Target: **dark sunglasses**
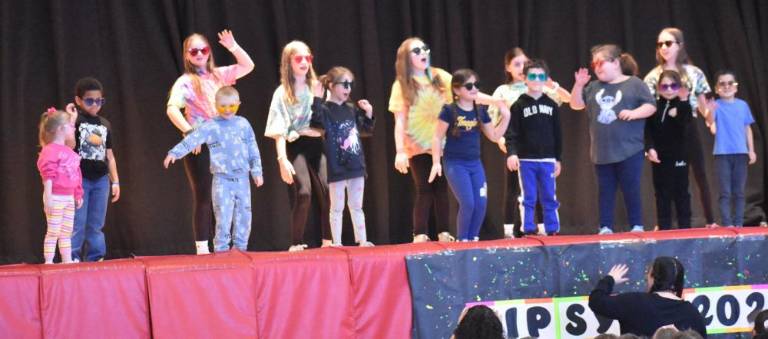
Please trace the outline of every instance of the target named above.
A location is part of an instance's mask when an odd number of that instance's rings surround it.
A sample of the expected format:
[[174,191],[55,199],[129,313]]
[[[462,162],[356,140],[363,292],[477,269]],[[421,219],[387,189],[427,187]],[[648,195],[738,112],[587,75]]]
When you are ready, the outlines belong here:
[[527,75],[527,79],[530,81],[546,81],[548,78],[547,74],[543,73],[537,73],[539,74],[534,73],[530,73],[528,74]]
[[193,57],[195,57],[200,53],[204,56],[208,55],[210,52],[210,48],[208,47],[205,47],[201,48],[190,48],[188,51],[189,54]]
[[416,55],[421,55],[423,51],[424,54],[428,54],[430,53],[430,49],[425,43],[425,45],[411,49],[411,52]]
[[672,46],[673,44],[677,43],[676,41],[668,40],[664,41],[658,42],[656,44],[657,49],[663,48],[662,47],[662,46],[666,46],[668,48]]
[[738,82],[732,81],[720,81],[722,82],[718,82],[717,85],[719,87],[726,88],[724,87],[738,86]]
[[613,62],[614,60],[615,59],[610,59],[602,60],[604,59],[599,59],[597,60],[592,62],[591,65],[592,69],[597,69],[597,68],[602,66],[604,63],[609,62]]
[[302,58],[303,59],[307,61],[307,63],[311,64],[313,60],[313,56],[311,54],[309,55],[298,55],[294,56],[294,60],[297,64],[302,62]]
[[83,102],[86,106],[102,106],[105,104],[106,100],[105,98],[85,98],[84,97]]
[[677,91],[681,88],[680,84],[676,83],[671,83],[673,84],[660,84],[659,87],[662,91]]
[[342,82],[335,82],[332,84],[337,85],[341,85],[346,89],[351,89],[354,83],[354,81],[344,81]]
[[470,91],[474,88],[477,88],[479,91],[479,87],[480,83],[477,81],[473,82],[469,82],[465,83],[462,85],[465,89]]

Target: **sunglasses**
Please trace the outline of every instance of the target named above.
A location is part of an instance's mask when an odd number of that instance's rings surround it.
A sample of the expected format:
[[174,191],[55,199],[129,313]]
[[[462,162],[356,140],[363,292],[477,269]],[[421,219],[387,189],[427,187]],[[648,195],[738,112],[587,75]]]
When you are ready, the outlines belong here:
[[411,48],[411,53],[415,54],[416,55],[421,55],[422,53],[427,54],[431,53],[430,52],[430,48],[426,45],[424,45],[420,47],[416,47],[412,49]]
[[670,48],[673,44],[677,43],[676,41],[668,40],[664,41],[658,42],[656,44],[657,49],[663,48],[661,47],[663,46],[667,46],[665,47]]
[[195,57],[199,54],[201,54],[204,56],[208,55],[210,52],[210,48],[208,47],[205,47],[201,48],[192,48],[188,49],[188,54],[189,52],[190,56]]
[[609,62],[613,62],[614,60],[615,59],[610,59],[602,60],[604,59],[599,59],[595,61],[590,62],[592,63],[591,64],[592,69],[596,69],[602,66],[604,63]]
[[236,112],[238,111],[240,104],[232,104],[230,105],[217,105],[217,110],[219,113]]
[[717,83],[717,86],[722,88],[734,86],[738,86],[738,82],[732,81],[722,81]]
[[313,56],[310,54],[308,55],[297,55],[293,57],[295,63],[299,64],[302,62],[302,58],[304,61],[305,59],[307,63],[311,64],[313,60]]
[[85,105],[86,106],[102,106],[105,104],[106,100],[105,98],[85,98],[84,97],[83,102]]
[[466,90],[470,91],[474,88],[478,89],[479,91],[479,87],[480,83],[477,81],[473,82],[469,82],[465,83],[462,85]]
[[346,89],[351,89],[354,83],[354,81],[344,81],[342,82],[335,82],[332,84],[337,85],[341,85]]
[[680,84],[676,83],[673,83],[669,84],[660,84],[659,87],[662,91],[677,91],[681,88]]
[[543,73],[531,73],[527,74],[527,79],[530,81],[546,81],[548,78],[547,74]]

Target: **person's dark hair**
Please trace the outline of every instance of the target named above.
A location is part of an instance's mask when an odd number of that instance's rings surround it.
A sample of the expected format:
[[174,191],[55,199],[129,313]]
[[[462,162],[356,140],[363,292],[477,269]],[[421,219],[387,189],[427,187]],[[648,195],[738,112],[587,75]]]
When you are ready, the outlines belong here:
[[456,339],[488,339],[492,338],[497,339],[504,338],[503,328],[501,322],[495,312],[485,305],[479,305],[469,308],[454,331],[454,335]]
[[[452,117],[454,122],[458,122],[458,112],[456,108],[457,95],[455,94],[455,90],[456,90],[463,86],[466,81],[473,77],[474,77],[476,82],[480,80],[477,73],[470,69],[459,69],[452,74],[451,86],[453,93],[454,100],[454,104],[450,105],[452,112]],[[454,125],[451,129],[450,133],[455,137],[459,137],[460,129],[458,123],[454,123]]]
[[619,46],[614,44],[603,44],[592,47],[590,51],[593,56],[599,53],[604,53],[610,62],[619,58],[622,74],[632,76],[637,76],[639,73],[639,68],[637,62],[631,54],[623,52]]
[[78,80],[75,85],[75,96],[82,98],[87,91],[97,90],[103,92],[103,87],[101,83],[96,79],[92,77],[86,77]]
[[651,266],[650,275],[654,280],[649,292],[651,293],[663,291],[670,291],[679,297],[682,297],[684,281],[684,267],[677,258],[661,256],[656,258]]
[[691,329],[686,330],[678,332],[673,338],[674,339],[703,339],[703,337],[697,332]]
[[534,59],[526,63],[523,69],[523,75],[527,75],[529,70],[532,69],[542,69],[548,77],[550,73],[550,71],[545,61],[540,59]]
[[604,334],[600,334],[594,337],[593,339],[615,339],[619,338],[617,335],[609,333],[602,333]]
[[754,332],[756,335],[760,334],[764,334],[768,335],[768,308],[758,313],[754,321]]
[[525,55],[525,53],[523,49],[519,47],[513,47],[513,48],[509,50],[505,53],[504,60],[504,68],[505,70],[506,82],[511,82],[514,80],[512,74],[506,71],[506,68],[512,60],[513,59],[519,56],[524,55]]
[[675,83],[679,85],[683,85],[681,75],[677,71],[673,70],[664,70],[659,76],[657,84],[656,83],[657,87],[661,84],[662,80],[666,78],[672,79]]
[[626,333],[616,337],[619,339],[639,339],[644,338],[646,337],[641,337],[632,333]]
[[716,87],[720,77],[724,75],[731,75],[734,79],[734,81],[738,81],[737,77],[734,71],[727,69],[723,69],[716,72],[714,78],[715,84],[716,85],[712,87]]

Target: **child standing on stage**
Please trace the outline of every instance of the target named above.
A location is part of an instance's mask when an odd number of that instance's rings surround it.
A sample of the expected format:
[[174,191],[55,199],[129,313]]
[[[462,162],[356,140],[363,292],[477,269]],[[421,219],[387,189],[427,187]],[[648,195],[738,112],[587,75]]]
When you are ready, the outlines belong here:
[[678,228],[691,228],[691,214],[690,197],[688,186],[689,159],[686,144],[689,126],[692,116],[688,90],[683,84],[679,73],[672,70],[665,70],[660,75],[656,91],[659,95],[656,112],[646,120],[646,149],[647,157],[652,164],[654,189],[656,193],[657,225],[660,230],[666,230],[671,228],[671,206],[674,201],[678,222]]
[[733,71],[719,71],[716,75],[716,92],[719,97],[715,102],[708,102],[709,110],[714,113],[706,117],[715,136],[714,152],[715,158],[715,165],[717,169],[720,189],[719,205],[721,214],[721,225],[743,227],[745,200],[744,190],[747,176],[747,164],[754,164],[756,160],[756,154],[754,148],[753,135],[750,125],[755,122],[750,109],[746,102],[735,97],[739,85]]
[[524,233],[530,235],[538,233],[534,218],[534,211],[537,199],[541,201],[544,213],[544,222],[546,234],[551,235],[558,233],[560,229],[559,218],[557,210],[559,206],[555,192],[556,185],[555,181],[561,170],[561,160],[562,141],[558,106],[555,101],[543,93],[543,88],[548,79],[549,69],[543,61],[533,60],[524,67],[525,81],[527,92],[519,97],[510,110],[511,120],[506,134],[507,166],[510,171],[519,171],[521,181],[523,201],[523,212],[521,217]]
[[480,156],[480,130],[491,141],[497,140],[507,127],[509,120],[509,110],[503,102],[499,101],[502,117],[498,126],[494,127],[486,108],[475,104],[479,91],[477,74],[468,68],[453,72],[451,85],[454,95],[454,103],[443,106],[432,142],[432,166],[428,182],[433,182],[437,176],[442,176],[441,154],[443,153],[443,142],[445,138],[445,170],[446,178],[459,204],[459,210],[457,218],[457,233],[459,241],[477,241],[486,210],[487,202],[487,187],[484,169]]
[[325,102],[323,98],[315,97],[312,109],[312,126],[325,129],[324,142],[330,198],[330,210],[329,219],[334,246],[341,246],[342,218],[346,191],[350,213],[353,225],[355,240],[360,246],[367,247],[374,246],[367,239],[365,217],[362,208],[366,172],[363,150],[359,135],[372,133],[374,125],[372,105],[365,99],[357,101],[358,109],[348,102],[354,81],[354,76],[349,69],[342,67],[334,67],[318,80],[330,94],[330,98]]
[[57,241],[63,264],[72,262],[71,249],[71,236],[76,208],[80,208],[83,202],[82,177],[80,167],[80,158],[67,144],[74,144],[74,128],[73,117],[68,113],[51,108],[43,114],[39,126],[39,141],[42,148],[37,162],[37,166],[42,178],[44,188],[43,197],[44,209],[47,221],[47,229],[43,246],[44,259],[46,264],[52,264]]
[[312,112],[313,92],[321,92],[321,86],[316,77],[312,62],[313,56],[308,46],[300,41],[292,41],[285,46],[282,52],[280,70],[281,84],[274,92],[270,106],[265,132],[265,136],[275,139],[277,158],[282,180],[289,185],[289,193],[291,209],[291,245],[288,251],[300,251],[308,246],[304,243],[304,231],[311,205],[313,195],[319,204],[321,227],[323,234],[323,246],[331,245],[329,220],[327,173],[322,163],[326,161],[323,152],[323,143],[318,132],[309,128]]
[[[87,77],[78,80],[75,86],[75,104],[68,105],[66,109],[75,111],[77,116],[75,127],[75,150],[81,158],[80,166],[83,178],[83,206],[75,212],[74,227],[72,238],[72,255],[73,261],[98,261],[103,259],[106,253],[105,239],[102,230],[104,226],[110,189],[113,197],[111,201],[116,202],[120,197],[120,186],[115,156],[113,152],[114,135],[109,121],[98,114],[106,101],[104,97],[102,84],[95,78]],[[86,251],[82,250],[86,243]]]
[[210,171],[213,176],[212,188],[214,213],[216,220],[214,247],[216,252],[230,250],[230,239],[235,248],[246,251],[250,234],[252,216],[249,174],[258,188],[263,184],[261,160],[254,133],[250,123],[244,118],[236,115],[240,105],[239,93],[232,86],[225,86],[218,90],[215,97],[216,107],[219,115],[195,129],[170,151],[164,161],[165,168],[203,144],[207,144],[210,150]]
[[591,77],[584,67],[575,72],[575,81],[571,96],[570,107],[575,110],[586,109],[589,118],[590,148],[590,157],[595,166],[599,188],[599,234],[613,234],[613,214],[616,190],[619,185],[622,190],[629,223],[633,232],[644,232],[642,216],[641,185],[644,151],[644,139],[645,119],[656,111],[655,101],[648,88],[641,80],[633,76],[624,75],[622,71],[633,58],[615,45],[608,44],[593,47],[591,51],[592,57],[592,67],[598,80],[589,82]]

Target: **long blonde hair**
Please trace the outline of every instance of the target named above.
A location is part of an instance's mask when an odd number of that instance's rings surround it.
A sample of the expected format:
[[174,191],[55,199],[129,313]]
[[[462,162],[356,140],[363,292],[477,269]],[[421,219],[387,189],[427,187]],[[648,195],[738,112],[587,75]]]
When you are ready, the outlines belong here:
[[[193,89],[198,96],[202,96],[202,92],[200,76],[198,74],[198,68],[193,64],[190,61],[187,57],[188,51],[191,47],[191,44],[194,39],[199,39],[205,43],[210,50],[211,46],[208,40],[202,35],[197,33],[193,33],[184,40],[183,45],[182,56],[184,60],[184,69],[186,74],[191,78]],[[213,71],[216,67],[212,50],[208,53],[208,60],[205,66],[206,72],[217,78],[216,74]]]
[[[399,82],[405,101],[410,105],[415,98],[417,90],[420,86],[413,78],[413,67],[410,61],[410,55],[411,51],[410,46],[412,42],[417,41],[423,42],[419,37],[412,37],[403,41],[397,50],[395,67],[396,73],[396,81]],[[433,74],[431,65],[426,71],[427,76],[431,81],[431,85],[441,93],[448,89],[443,88],[440,76],[436,74]]]
[[55,135],[58,128],[70,122],[70,114],[66,112],[51,108],[41,114],[39,126],[39,143],[41,147],[43,147],[51,143]]
[[[298,102],[293,86],[295,82],[291,65],[291,58],[297,53],[299,49],[306,49],[310,54],[312,53],[308,45],[301,41],[295,40],[285,45],[282,52],[281,59],[280,69],[281,85],[283,86],[288,104],[292,105]],[[306,81],[310,90],[317,80],[317,77],[312,63],[309,63],[309,69],[306,76]]]

